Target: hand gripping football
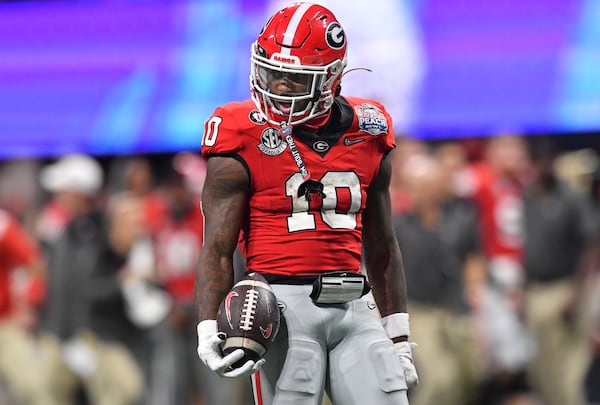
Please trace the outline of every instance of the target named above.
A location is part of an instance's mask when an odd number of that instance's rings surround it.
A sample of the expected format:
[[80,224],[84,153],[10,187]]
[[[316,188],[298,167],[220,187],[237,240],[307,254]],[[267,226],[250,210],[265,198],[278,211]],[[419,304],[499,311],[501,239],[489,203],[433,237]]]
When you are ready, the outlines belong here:
[[220,305],[217,316],[217,326],[219,332],[224,332],[227,336],[221,347],[224,355],[228,354],[237,349],[243,349],[245,353],[244,358],[232,366],[235,368],[241,366],[248,360],[256,361],[262,358],[275,338],[280,324],[280,312],[276,298],[270,286],[263,276],[254,272],[247,275],[233,286]]

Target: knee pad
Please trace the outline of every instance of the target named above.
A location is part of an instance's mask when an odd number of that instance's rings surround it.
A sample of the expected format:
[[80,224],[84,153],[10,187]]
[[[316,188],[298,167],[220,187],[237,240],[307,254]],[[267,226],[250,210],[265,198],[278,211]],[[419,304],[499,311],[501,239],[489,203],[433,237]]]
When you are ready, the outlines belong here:
[[320,394],[324,378],[324,360],[321,347],[316,342],[297,340],[291,339],[289,345],[289,347],[285,363],[280,377],[277,384],[278,389],[284,391],[295,392],[312,395]]

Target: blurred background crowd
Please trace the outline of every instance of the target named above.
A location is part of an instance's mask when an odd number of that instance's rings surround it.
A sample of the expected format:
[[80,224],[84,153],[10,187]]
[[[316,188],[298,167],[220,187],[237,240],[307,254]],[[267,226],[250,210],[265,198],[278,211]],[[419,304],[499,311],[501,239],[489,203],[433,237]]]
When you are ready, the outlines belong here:
[[[0,0],[0,405],[168,405],[251,404],[250,382],[220,379],[202,367],[195,352],[196,336],[192,304],[195,269],[202,242],[201,195],[206,163],[198,156],[203,122],[218,104],[248,98],[249,47],[268,16],[286,0]],[[501,0],[493,2],[456,0],[313,0],[331,8],[342,23],[349,39],[349,74],[344,76],[342,93],[379,99],[390,111],[398,139],[391,190],[395,228],[404,259],[419,385],[410,392],[411,405],[600,405],[600,57],[600,2],[596,0]],[[236,274],[243,274],[244,260],[238,256]]]
[[[576,405],[597,403],[600,373],[600,165],[596,149],[561,150],[555,137],[526,137],[502,134],[487,138],[426,142],[406,136],[399,136],[391,190],[395,229],[404,255],[413,338],[419,344],[415,356],[421,383],[411,392],[412,404],[506,405]],[[70,153],[55,159],[18,159],[0,163],[0,404],[80,405],[85,404],[251,404],[250,381],[220,379],[201,366],[195,353],[196,342],[193,289],[197,260],[202,244],[202,220],[199,202],[205,173],[205,162],[195,151],[170,154],[100,157]],[[240,257],[237,276],[245,270]]]

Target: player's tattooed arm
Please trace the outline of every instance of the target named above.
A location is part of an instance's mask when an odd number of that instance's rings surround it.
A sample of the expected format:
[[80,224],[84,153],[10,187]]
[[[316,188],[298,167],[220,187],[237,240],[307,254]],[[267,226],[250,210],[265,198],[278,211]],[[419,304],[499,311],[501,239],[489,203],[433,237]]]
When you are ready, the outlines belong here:
[[404,272],[400,248],[393,229],[389,188],[392,170],[391,159],[387,154],[382,161],[378,175],[369,188],[366,208],[363,214],[363,227],[364,259],[369,279],[373,287],[373,294],[382,316],[402,312],[407,312],[407,298]]
[[235,159],[230,157],[219,157],[215,156],[208,159],[207,173],[202,198],[202,207],[205,220],[203,248],[201,252],[195,287],[195,300],[197,313],[200,321],[208,319],[215,319],[220,303],[233,285],[233,256],[237,243],[240,229],[247,211],[249,176],[243,165]]

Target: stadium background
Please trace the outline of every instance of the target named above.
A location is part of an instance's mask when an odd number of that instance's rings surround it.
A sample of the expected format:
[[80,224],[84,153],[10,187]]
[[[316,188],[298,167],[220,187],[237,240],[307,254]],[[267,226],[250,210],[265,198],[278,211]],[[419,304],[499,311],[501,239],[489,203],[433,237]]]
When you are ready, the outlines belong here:
[[[97,155],[171,152],[198,149],[202,122],[217,104],[248,97],[249,47],[266,16],[283,1],[204,0],[200,1],[110,0],[85,1],[8,1],[0,5],[0,158],[51,157],[77,150]],[[600,126],[600,6],[595,0],[499,1],[431,0],[379,1],[369,6],[355,0],[335,4],[350,41],[349,68],[369,68],[374,72],[354,71],[345,78],[345,92],[376,96],[391,107],[396,128],[414,138],[429,139],[488,136],[503,131],[516,131],[527,135],[554,134],[572,138],[563,141],[567,146],[593,141]]]

